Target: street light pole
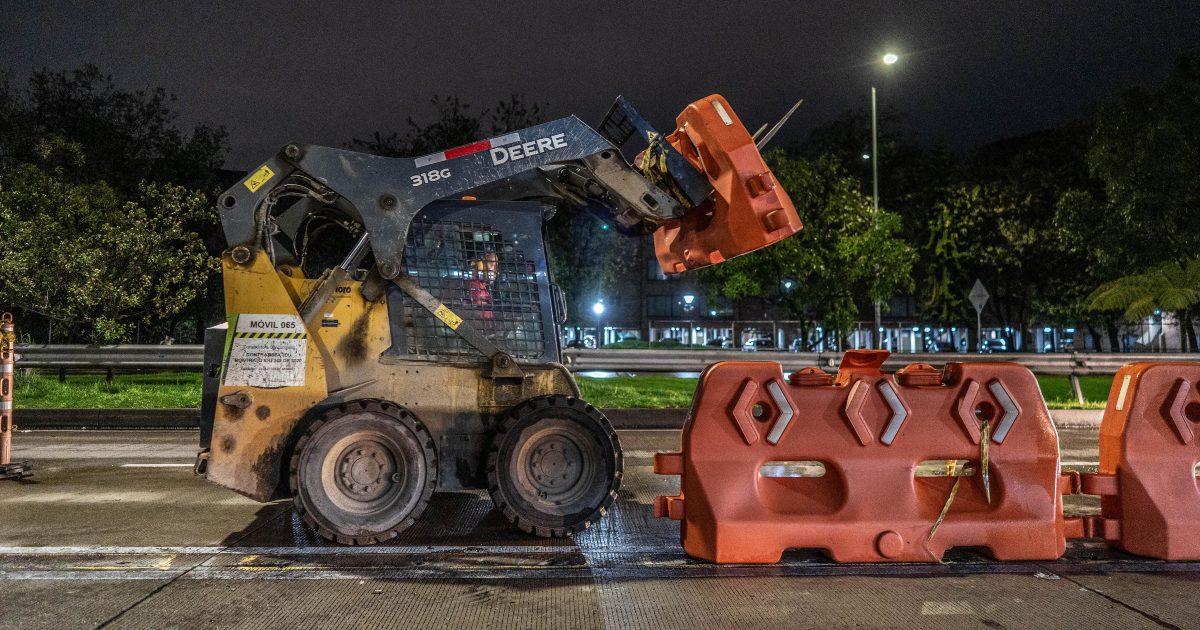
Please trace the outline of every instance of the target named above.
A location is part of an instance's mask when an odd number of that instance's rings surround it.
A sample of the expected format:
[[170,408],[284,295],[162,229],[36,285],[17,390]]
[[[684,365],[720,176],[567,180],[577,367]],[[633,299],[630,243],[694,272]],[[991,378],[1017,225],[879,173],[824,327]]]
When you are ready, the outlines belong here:
[[[871,158],[873,177],[873,202],[874,220],[877,224],[877,217],[879,208],[878,175],[878,143],[877,122],[876,87],[871,86],[871,121],[872,135]],[[877,299],[874,304],[876,349],[882,349],[881,303]]]
[[873,209],[877,213],[879,209],[878,163],[878,142],[877,119],[876,89],[873,85],[871,88],[871,116],[872,140],[871,157],[873,176]]

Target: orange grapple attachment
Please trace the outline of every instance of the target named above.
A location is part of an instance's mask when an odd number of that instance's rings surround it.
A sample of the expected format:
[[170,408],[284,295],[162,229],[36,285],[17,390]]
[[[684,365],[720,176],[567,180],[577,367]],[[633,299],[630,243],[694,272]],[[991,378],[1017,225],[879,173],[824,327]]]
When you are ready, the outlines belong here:
[[691,103],[676,119],[677,129],[666,139],[695,168],[706,176],[713,188],[711,196],[678,219],[667,222],[654,233],[656,256],[665,273],[675,273],[719,263],[775,243],[799,231],[803,227],[792,202],[763,160],[752,138],[725,99],[719,95],[712,95]]

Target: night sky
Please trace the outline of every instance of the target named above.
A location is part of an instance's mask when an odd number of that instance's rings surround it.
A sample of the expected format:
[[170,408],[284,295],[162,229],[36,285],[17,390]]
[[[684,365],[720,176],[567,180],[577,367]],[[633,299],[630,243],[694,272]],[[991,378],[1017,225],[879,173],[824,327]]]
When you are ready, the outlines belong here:
[[[657,126],[670,129],[673,116],[687,103],[714,91],[726,95],[750,129],[777,117],[799,97],[806,101],[777,142],[790,142],[849,109],[868,107],[871,84],[879,88],[881,105],[906,114],[905,130],[922,141],[967,150],[984,142],[1063,123],[1122,87],[1162,80],[1179,51],[1200,49],[1200,1],[1110,0],[886,2],[811,0],[786,3],[714,2],[456,2],[452,3],[380,2],[38,2],[0,0],[0,64],[21,81],[31,69],[69,69],[93,62],[125,88],[164,87],[176,94],[183,125],[202,121],[226,126],[230,134],[229,168],[248,169],[290,140],[339,146],[353,137],[402,127],[407,116],[429,116],[431,95],[456,95],[480,108],[515,93],[548,104],[551,116],[574,114],[595,125],[618,93],[628,96]],[[876,60],[887,50],[902,55],[897,66],[886,70]]]

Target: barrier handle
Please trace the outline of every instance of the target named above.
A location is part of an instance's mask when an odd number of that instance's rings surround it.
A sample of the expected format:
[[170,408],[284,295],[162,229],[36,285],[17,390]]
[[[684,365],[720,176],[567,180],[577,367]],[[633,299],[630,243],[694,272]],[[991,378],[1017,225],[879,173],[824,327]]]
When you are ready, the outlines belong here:
[[685,513],[685,504],[683,496],[657,496],[654,501],[653,514],[655,518],[668,518],[674,520],[683,520]]
[[1059,494],[1064,495],[1080,494],[1081,490],[1081,478],[1079,472],[1071,471],[1060,473],[1059,484]]
[[1079,493],[1090,495],[1096,495],[1104,497],[1118,496],[1119,489],[1116,475],[1099,473],[1080,473],[1081,482]]
[[683,475],[683,452],[670,453],[660,452],[654,454],[653,463],[653,473],[660,475]]

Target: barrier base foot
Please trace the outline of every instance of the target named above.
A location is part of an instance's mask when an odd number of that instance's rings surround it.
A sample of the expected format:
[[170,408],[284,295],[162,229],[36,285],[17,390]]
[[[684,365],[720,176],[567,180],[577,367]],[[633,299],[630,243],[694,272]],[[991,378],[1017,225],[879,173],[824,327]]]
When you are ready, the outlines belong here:
[[31,462],[26,461],[24,462],[15,462],[8,464],[0,465],[0,480],[8,479],[17,480],[34,475],[33,474]]

